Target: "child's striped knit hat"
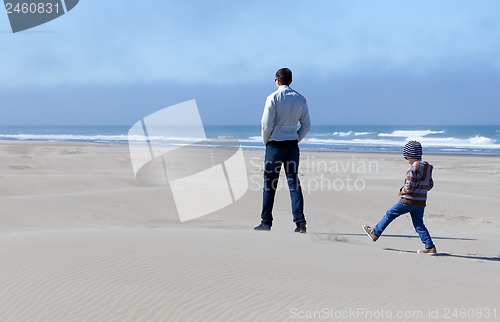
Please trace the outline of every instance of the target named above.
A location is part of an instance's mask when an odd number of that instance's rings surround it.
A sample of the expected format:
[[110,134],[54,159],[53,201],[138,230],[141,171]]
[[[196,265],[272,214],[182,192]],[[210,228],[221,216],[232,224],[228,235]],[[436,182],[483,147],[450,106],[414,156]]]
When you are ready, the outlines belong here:
[[422,159],[422,147],[420,143],[416,141],[408,141],[404,147],[403,152],[403,156],[406,158],[420,160]]

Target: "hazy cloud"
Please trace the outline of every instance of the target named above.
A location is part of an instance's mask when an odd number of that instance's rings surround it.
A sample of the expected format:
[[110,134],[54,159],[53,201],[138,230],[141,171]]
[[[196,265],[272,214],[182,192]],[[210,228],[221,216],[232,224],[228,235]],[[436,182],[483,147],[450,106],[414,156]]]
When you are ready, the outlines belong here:
[[[344,75],[388,72],[431,73],[437,70],[455,70],[479,63],[490,68],[499,68],[500,35],[500,21],[496,15],[500,7],[499,2],[482,0],[476,2],[451,0],[410,2],[394,1],[256,1],[244,4],[221,1],[147,1],[126,5],[121,1],[81,1],[78,7],[66,15],[32,32],[18,34],[0,33],[2,45],[0,83],[4,86],[53,85],[62,83],[91,84],[123,84],[139,82],[170,81],[187,84],[201,82],[222,84],[263,81],[270,71],[284,65],[293,66],[298,74],[326,77],[332,74]],[[0,16],[0,27],[7,30],[7,16]]]

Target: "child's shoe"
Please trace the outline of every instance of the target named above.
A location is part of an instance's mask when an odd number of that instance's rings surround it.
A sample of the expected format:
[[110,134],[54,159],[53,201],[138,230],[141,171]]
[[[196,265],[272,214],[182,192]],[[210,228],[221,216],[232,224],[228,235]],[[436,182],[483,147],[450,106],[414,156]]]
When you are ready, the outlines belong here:
[[417,253],[424,254],[436,254],[437,252],[435,245],[434,247],[429,248],[425,248],[417,251]]
[[379,236],[375,235],[371,227],[367,225],[363,225],[362,227],[365,232],[372,240],[374,242],[378,240]]

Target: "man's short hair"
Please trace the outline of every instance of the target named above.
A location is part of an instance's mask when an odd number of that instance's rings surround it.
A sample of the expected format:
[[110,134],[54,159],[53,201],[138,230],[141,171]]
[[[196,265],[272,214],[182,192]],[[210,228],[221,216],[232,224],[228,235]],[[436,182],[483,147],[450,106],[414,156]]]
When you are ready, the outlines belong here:
[[276,77],[280,82],[280,84],[285,85],[290,85],[292,82],[292,72],[290,69],[286,68],[280,68],[276,73]]

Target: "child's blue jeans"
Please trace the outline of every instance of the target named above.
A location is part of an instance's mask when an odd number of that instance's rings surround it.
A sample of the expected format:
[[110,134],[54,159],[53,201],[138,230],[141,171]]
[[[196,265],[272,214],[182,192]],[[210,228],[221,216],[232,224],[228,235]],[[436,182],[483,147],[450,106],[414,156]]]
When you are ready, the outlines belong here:
[[379,237],[383,232],[389,225],[392,221],[401,215],[406,213],[410,213],[413,225],[421,240],[425,244],[425,248],[431,248],[435,246],[430,235],[427,229],[424,224],[423,218],[424,214],[425,206],[408,205],[404,203],[400,200],[399,202],[395,204],[392,208],[387,211],[385,215],[373,229],[373,233]]

